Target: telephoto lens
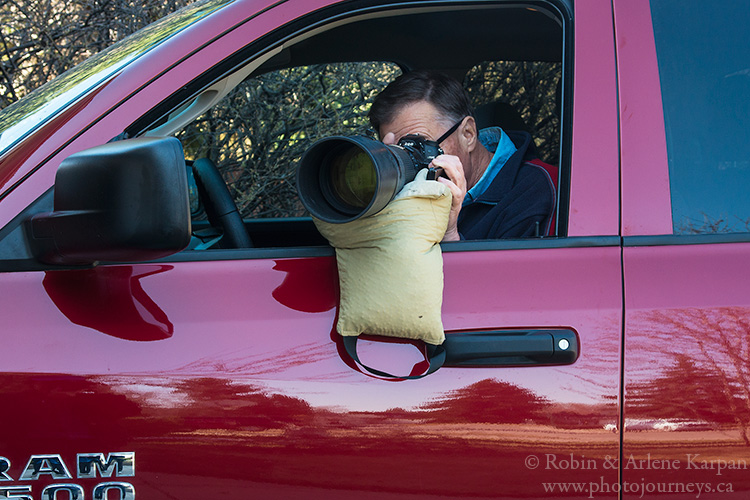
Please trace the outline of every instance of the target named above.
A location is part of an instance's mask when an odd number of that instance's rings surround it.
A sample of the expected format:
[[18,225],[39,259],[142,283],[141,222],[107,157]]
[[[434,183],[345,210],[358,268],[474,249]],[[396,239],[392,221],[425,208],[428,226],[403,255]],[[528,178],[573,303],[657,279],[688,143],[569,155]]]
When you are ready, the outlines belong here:
[[408,150],[401,146],[389,145],[364,136],[334,136],[318,140],[303,156],[297,171],[297,188],[302,203],[312,216],[329,223],[345,223],[377,213],[384,208],[406,184],[414,179],[418,170],[427,166],[432,158],[420,159],[412,149]]

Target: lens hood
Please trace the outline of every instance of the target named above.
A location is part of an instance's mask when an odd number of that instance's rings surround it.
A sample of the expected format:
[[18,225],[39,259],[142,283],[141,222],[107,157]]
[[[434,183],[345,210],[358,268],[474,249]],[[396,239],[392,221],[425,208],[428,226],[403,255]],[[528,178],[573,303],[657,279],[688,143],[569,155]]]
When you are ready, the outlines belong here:
[[[302,157],[297,172],[297,190],[302,203],[312,216],[329,223],[344,223],[377,213],[389,203],[407,182],[413,180],[416,174],[416,168],[409,156],[401,147],[387,145],[365,136],[333,136],[319,140],[310,147]],[[360,185],[372,182],[372,186],[350,187],[356,180]],[[340,179],[342,175],[355,179]]]

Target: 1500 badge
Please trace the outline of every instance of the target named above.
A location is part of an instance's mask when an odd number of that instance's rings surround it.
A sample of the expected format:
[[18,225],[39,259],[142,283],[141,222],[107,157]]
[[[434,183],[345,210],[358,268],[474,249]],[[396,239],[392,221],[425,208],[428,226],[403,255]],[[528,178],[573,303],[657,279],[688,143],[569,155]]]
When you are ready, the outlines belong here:
[[[102,453],[77,453],[76,479],[90,479],[100,477],[135,477],[135,452],[117,452],[106,455]],[[17,481],[33,481],[43,478],[59,481],[71,481],[73,477],[60,454],[31,455]],[[31,485],[3,485],[3,482],[16,481],[10,474],[11,462],[8,458],[0,456],[0,499],[33,500]],[[135,500],[135,489],[131,483],[116,481],[101,482],[93,488],[92,495],[94,500],[108,499],[108,492],[118,492],[120,500]],[[45,500],[57,500],[57,492],[67,492],[69,500],[85,500],[85,494],[82,485],[65,482],[45,486],[41,493],[41,498]]]

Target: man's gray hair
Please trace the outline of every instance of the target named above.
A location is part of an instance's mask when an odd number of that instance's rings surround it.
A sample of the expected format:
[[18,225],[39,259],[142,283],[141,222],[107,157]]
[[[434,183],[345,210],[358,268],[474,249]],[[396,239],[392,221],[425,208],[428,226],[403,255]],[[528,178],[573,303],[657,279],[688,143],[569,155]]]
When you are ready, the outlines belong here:
[[455,123],[467,116],[473,116],[473,110],[468,96],[461,84],[453,78],[443,73],[432,71],[414,71],[399,76],[377,95],[368,114],[372,127],[378,132],[382,126],[392,122],[396,115],[404,106],[422,101],[426,101],[432,104],[448,122]]

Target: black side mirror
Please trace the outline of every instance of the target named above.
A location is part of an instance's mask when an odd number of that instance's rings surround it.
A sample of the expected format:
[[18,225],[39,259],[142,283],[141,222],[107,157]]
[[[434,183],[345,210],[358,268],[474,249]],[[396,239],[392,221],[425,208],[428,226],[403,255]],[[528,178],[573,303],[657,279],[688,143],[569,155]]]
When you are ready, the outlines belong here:
[[146,261],[170,255],[184,249],[190,242],[191,226],[185,161],[181,143],[174,137],[140,138],[114,142],[79,152],[63,160],[56,174],[54,198],[54,211],[33,215],[28,224],[28,236],[36,257],[44,263],[70,265],[91,265],[99,261],[128,262]]

